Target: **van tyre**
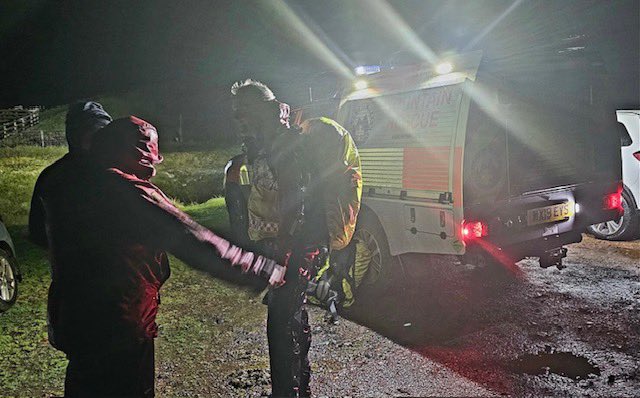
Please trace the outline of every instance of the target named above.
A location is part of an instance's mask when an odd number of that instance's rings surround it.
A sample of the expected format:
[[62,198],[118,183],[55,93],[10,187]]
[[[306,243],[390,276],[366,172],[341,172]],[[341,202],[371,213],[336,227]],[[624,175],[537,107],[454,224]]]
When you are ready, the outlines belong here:
[[599,239],[614,241],[632,240],[638,237],[640,230],[640,216],[626,190],[622,191],[622,200],[623,214],[619,220],[614,220],[591,225],[587,228],[589,232]]
[[18,287],[17,270],[14,258],[9,253],[2,249],[0,249],[0,312],[3,312],[9,309],[16,301],[18,293]]
[[364,244],[371,254],[371,258],[365,274],[359,287],[362,288],[371,288],[369,287],[383,288],[389,285],[391,274],[391,267],[392,259],[387,239],[383,229],[377,217],[371,211],[362,211],[358,221],[353,238]]

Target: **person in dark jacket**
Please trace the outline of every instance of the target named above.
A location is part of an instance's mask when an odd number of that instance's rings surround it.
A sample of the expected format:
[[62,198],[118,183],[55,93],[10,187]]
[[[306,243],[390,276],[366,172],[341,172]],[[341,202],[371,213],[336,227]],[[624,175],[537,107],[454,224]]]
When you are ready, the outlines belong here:
[[91,139],[94,133],[111,122],[112,118],[103,108],[101,104],[93,101],[79,101],[70,105],[65,120],[65,131],[69,151],[63,157],[43,170],[37,179],[32,197],[29,218],[29,237],[35,243],[44,247],[48,246],[45,228],[44,211],[40,198],[40,192],[47,179],[51,178],[68,163],[89,150]]
[[157,335],[156,316],[160,300],[159,289],[171,274],[166,250],[193,267],[218,278],[259,291],[267,285],[278,286],[283,283],[284,268],[272,261],[243,250],[196,223],[180,210],[149,180],[155,173],[154,165],[163,160],[158,150],[157,133],[154,127],[141,119],[132,116],[113,121],[94,136],[90,152],[67,164],[42,187],[40,199],[44,205],[52,268],[52,281],[49,293],[50,340],[53,346],[65,352],[69,359],[65,384],[66,397],[154,397],[154,339]]
[[287,281],[283,287],[270,290],[267,299],[268,309],[267,332],[269,348],[272,389],[273,397],[311,397],[309,352],[311,341],[311,333],[306,309],[307,293],[311,293],[322,301],[329,289],[321,293],[307,282],[325,262],[327,254],[348,248],[354,231],[361,198],[360,162],[356,147],[348,132],[337,123],[327,118],[309,119],[298,128],[289,126],[289,105],[277,101],[272,91],[263,83],[249,79],[232,86],[234,117],[243,136],[250,138],[251,145],[246,155],[251,178],[251,190],[247,201],[248,236],[263,254],[274,257],[287,265]]
[[[267,329],[272,390],[272,397],[310,397],[310,366],[308,355],[311,342],[311,334],[306,307],[306,288],[308,280],[306,276],[311,269],[310,264],[303,260],[306,254],[312,255],[318,245],[325,243],[325,230],[323,223],[309,222],[314,209],[304,207],[300,152],[296,150],[300,142],[299,132],[289,128],[288,117],[288,106],[277,101],[272,91],[262,83],[251,79],[234,84],[232,88],[234,117],[243,138],[249,137],[254,145],[246,155],[251,178],[251,191],[248,198],[248,236],[260,252],[289,263],[287,281],[284,287],[269,292],[265,299],[268,306]],[[306,230],[311,226],[312,231],[301,231],[298,221],[303,222]],[[298,269],[303,272],[296,275]]]

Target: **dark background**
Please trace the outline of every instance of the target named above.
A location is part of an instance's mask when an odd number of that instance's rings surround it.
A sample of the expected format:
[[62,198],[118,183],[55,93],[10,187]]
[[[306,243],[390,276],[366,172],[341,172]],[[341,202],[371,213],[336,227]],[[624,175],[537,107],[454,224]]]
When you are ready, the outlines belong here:
[[[0,108],[21,104],[53,106],[67,103],[78,98],[135,92],[148,104],[146,117],[174,129],[179,113],[183,115],[185,128],[203,134],[212,129],[227,129],[229,87],[233,81],[251,76],[267,82],[283,100],[296,104],[308,100],[308,87],[313,85],[316,98],[329,95],[335,86],[336,73],[327,57],[314,51],[316,40],[293,29],[287,7],[348,69],[362,63],[390,64],[415,57],[406,41],[389,32],[401,30],[377,11],[373,0],[327,1],[304,0],[283,2],[271,0],[167,1],[83,1],[3,0],[0,6]],[[640,107],[640,2],[636,0],[603,1],[585,0],[476,1],[458,0],[435,1],[409,0],[388,2],[419,38],[436,53],[482,49],[486,58],[514,58],[530,50],[565,42],[568,37],[581,36],[580,45],[598,53],[611,77],[610,110]],[[489,26],[511,6],[512,11],[484,35]]]

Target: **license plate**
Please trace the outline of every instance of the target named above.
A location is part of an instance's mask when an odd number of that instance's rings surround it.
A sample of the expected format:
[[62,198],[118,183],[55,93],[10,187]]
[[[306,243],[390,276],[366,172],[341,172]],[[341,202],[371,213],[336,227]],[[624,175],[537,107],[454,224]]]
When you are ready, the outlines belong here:
[[566,220],[574,214],[574,202],[566,202],[560,204],[549,206],[533,209],[527,211],[527,223],[529,226],[534,225],[558,221]]

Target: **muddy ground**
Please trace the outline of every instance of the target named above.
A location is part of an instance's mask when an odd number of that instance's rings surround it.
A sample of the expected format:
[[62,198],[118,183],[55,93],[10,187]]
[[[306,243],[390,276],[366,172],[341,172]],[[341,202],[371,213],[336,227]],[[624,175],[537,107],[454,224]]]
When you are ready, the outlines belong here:
[[[437,259],[416,255],[403,256],[397,266],[396,280],[388,289],[367,292],[369,297],[348,310],[338,325],[323,323],[324,312],[316,307],[311,309],[314,334],[312,353],[314,394],[318,396],[547,396],[640,396],[640,242],[602,242],[586,236],[582,243],[570,246],[565,269],[541,269],[535,260],[525,259],[512,268],[492,269],[452,264],[450,259]],[[245,327],[234,329],[226,345],[216,349],[220,361],[233,364],[234,370],[210,372],[200,381],[209,387],[170,389],[173,373],[159,360],[158,396],[263,396],[269,393],[266,341],[264,334],[264,318],[259,317]]]

